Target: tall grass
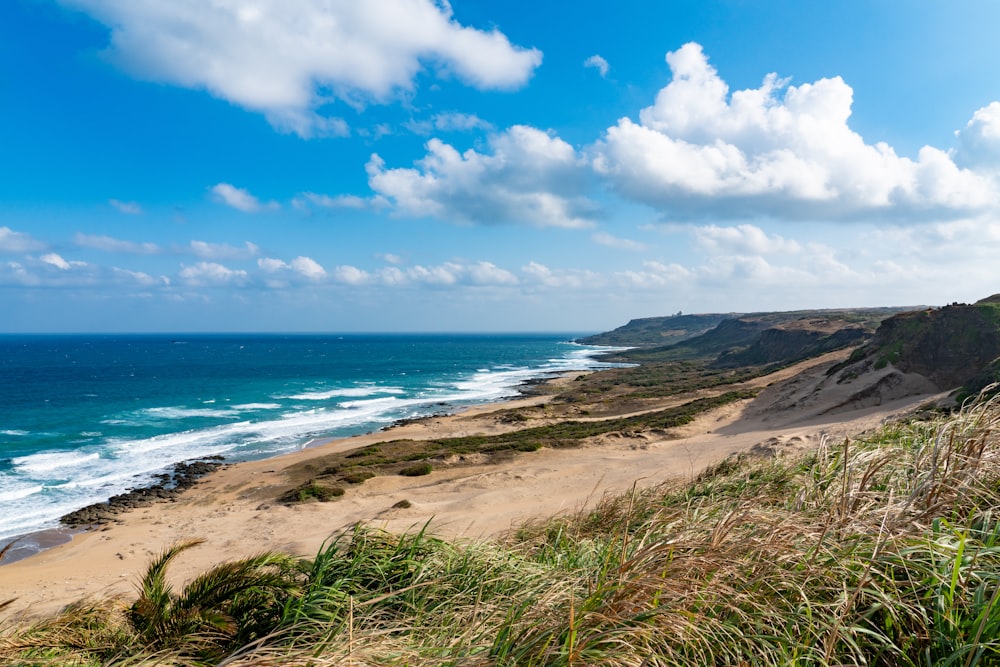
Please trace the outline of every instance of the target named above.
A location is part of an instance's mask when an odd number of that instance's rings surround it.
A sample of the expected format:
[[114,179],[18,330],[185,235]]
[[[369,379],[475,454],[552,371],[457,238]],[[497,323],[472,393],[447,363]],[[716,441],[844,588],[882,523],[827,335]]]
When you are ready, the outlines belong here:
[[[176,592],[160,583],[171,560],[191,545],[182,544],[152,563],[134,604],[108,602],[73,606],[57,617],[29,623],[9,620],[0,635],[0,663],[16,665],[452,665],[465,667],[531,665],[836,665],[963,666],[1000,664],[1000,405],[996,399],[972,405],[952,417],[887,425],[865,438],[825,443],[799,458],[731,458],[689,483],[672,482],[603,499],[592,510],[523,525],[501,542],[458,543],[434,538],[426,528],[407,535],[393,535],[362,526],[331,538],[314,558],[296,560],[275,555],[219,566]],[[187,610],[180,602],[192,587],[214,610],[195,624],[193,635],[135,622],[143,599],[158,599],[146,616]],[[222,571],[240,574],[240,585],[213,589],[210,581]]]

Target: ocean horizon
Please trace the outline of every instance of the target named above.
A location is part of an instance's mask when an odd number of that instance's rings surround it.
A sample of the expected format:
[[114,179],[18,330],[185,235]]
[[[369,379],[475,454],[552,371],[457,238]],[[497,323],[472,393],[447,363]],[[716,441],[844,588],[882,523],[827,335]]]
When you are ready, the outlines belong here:
[[153,484],[159,475],[176,463],[216,455],[230,462],[269,458],[322,442],[382,429],[400,420],[454,412],[468,406],[513,398],[527,382],[567,372],[612,367],[594,357],[613,348],[573,344],[576,334],[0,334],[0,547],[15,537],[55,528],[64,514],[128,490]]

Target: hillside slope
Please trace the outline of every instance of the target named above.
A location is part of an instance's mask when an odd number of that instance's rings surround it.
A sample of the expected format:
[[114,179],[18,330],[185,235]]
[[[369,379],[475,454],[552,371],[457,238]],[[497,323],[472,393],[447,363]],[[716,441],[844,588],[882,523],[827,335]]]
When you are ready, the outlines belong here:
[[855,351],[850,358],[830,370],[828,382],[856,387],[856,391],[845,401],[845,406],[871,405],[931,390],[955,392],[955,399],[960,400],[977,393],[989,384],[1000,380],[1000,298],[996,295],[972,304],[954,304],[940,308],[901,313],[885,320],[868,343]]

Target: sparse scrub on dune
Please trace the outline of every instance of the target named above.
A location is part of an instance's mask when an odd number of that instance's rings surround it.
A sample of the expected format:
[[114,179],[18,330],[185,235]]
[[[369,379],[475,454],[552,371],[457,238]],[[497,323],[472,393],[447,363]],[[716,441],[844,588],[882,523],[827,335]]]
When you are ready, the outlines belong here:
[[310,480],[305,483],[292,489],[282,496],[281,500],[287,503],[297,503],[313,501],[328,502],[344,495],[345,491],[342,487],[319,484],[314,480]]
[[[8,621],[0,634],[0,663],[15,665],[460,665],[465,666],[596,665],[903,665],[1000,665],[1000,398],[974,404],[955,416],[888,425],[863,439],[824,443],[816,450],[795,458],[733,457],[688,483],[672,482],[603,499],[592,510],[524,525],[501,542],[449,542],[422,532],[396,536],[363,526],[334,538],[312,559],[242,562],[233,572],[263,579],[258,586],[220,585],[213,598],[211,572],[175,593],[156,583],[172,556],[152,563],[139,597],[160,603],[108,603],[74,607],[55,618],[33,623]],[[137,608],[155,623],[194,624],[191,645],[177,632],[150,632],[134,622]],[[192,588],[214,600],[188,622],[189,607],[180,603]]]

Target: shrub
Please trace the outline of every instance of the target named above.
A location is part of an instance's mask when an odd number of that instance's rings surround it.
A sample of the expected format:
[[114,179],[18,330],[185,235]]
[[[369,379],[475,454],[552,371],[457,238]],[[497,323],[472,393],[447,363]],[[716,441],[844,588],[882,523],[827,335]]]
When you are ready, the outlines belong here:
[[343,481],[349,484],[360,484],[369,479],[375,476],[375,473],[367,470],[362,471],[358,471],[346,474],[341,477]]
[[309,482],[293,489],[282,496],[281,500],[287,503],[298,503],[312,501],[327,502],[344,495],[345,491],[342,487],[332,486],[327,486],[316,483],[314,479]]
[[432,464],[425,462],[419,464],[408,466],[400,470],[399,474],[403,476],[414,477],[427,475],[431,473],[433,469]]

